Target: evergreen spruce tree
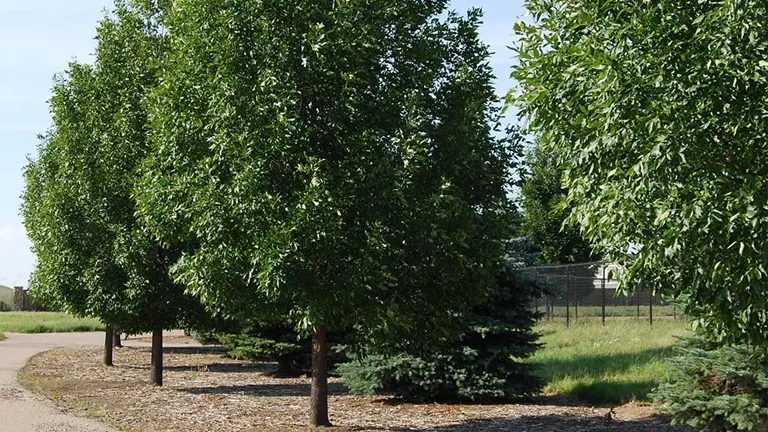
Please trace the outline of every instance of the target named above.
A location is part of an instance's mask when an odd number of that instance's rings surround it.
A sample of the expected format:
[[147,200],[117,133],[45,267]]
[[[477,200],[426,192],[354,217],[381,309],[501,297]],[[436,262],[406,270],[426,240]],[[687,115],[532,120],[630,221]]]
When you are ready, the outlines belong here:
[[538,335],[532,330],[539,315],[529,307],[542,292],[533,282],[514,270],[512,263],[509,269],[501,275],[496,292],[483,304],[474,309],[465,319],[464,331],[459,340],[444,346],[436,352],[418,355],[404,354],[392,356],[372,355],[358,358],[352,362],[341,365],[339,369],[345,379],[345,383],[353,392],[361,394],[390,394],[406,400],[417,401],[459,400],[480,401],[526,397],[536,394],[541,389],[542,380],[534,375],[535,365],[522,361],[530,356],[540,347],[537,343]]
[[678,355],[671,359],[672,376],[669,382],[660,386],[651,396],[670,415],[675,423],[691,425],[701,431],[716,432],[745,431],[768,431],[768,354],[765,348],[743,344],[739,345],[712,342],[700,335],[682,341],[676,348]]

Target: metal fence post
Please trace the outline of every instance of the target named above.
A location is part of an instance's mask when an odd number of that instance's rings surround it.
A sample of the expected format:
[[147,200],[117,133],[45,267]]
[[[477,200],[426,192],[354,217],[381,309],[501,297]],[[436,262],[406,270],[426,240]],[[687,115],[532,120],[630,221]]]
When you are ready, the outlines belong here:
[[640,295],[640,291],[639,287],[637,288],[636,289],[636,308],[637,306],[636,318],[639,319],[640,317],[640,298],[639,293]]
[[[578,289],[577,291],[574,295],[575,314],[575,318],[578,319],[579,300]],[[578,278],[577,281],[578,283]]]
[[[544,295],[544,302],[546,318],[549,322],[551,319],[552,310],[552,305],[553,297],[550,295]],[[541,283],[549,283],[549,279],[539,274],[538,269],[536,269],[536,277],[537,283],[541,279],[545,281]]]
[[[550,320],[551,321],[554,314],[555,299],[556,299],[554,295],[550,295],[547,300],[547,314],[548,320]],[[547,283],[550,283],[551,281],[549,277],[546,278]]]
[[[539,298],[537,297],[535,301],[535,311],[537,315],[540,319],[539,312]],[[538,287],[538,269],[534,267],[534,282]]]
[[606,316],[606,291],[605,293],[606,287],[606,265],[604,265],[603,269],[602,282],[601,280],[602,294],[602,325],[605,326]]
[[649,291],[649,318],[650,324],[652,327],[653,323],[653,293],[652,289],[650,290]]
[[554,312],[554,299],[550,297],[547,301],[547,318],[550,322],[551,321],[553,312]]
[[570,323],[570,267],[567,267],[567,272],[566,295],[566,326],[569,327]]

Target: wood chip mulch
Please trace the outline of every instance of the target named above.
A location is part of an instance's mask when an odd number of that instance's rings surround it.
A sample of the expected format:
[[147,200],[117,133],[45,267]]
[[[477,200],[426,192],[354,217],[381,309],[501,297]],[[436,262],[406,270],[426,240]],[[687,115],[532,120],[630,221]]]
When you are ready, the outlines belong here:
[[[95,417],[121,430],[141,432],[193,432],[202,431],[233,432],[237,431],[260,432],[312,431],[304,425],[308,415],[310,381],[308,377],[278,377],[274,375],[275,364],[249,363],[227,359],[217,349],[191,347],[167,348],[165,358],[165,387],[157,388],[148,384],[150,352],[148,348],[123,348],[115,352],[115,368],[101,366],[101,351],[96,349],[54,350],[35,356],[20,374],[21,382],[30,389],[51,399],[61,408],[74,414]],[[543,398],[535,404],[497,404],[493,405],[451,404],[402,404],[386,398],[374,398],[349,395],[340,378],[332,378],[330,385],[330,416],[338,431],[444,432],[507,431],[527,431],[532,432],[601,431],[658,432],[688,430],[669,426],[653,407],[636,405],[608,408],[565,405],[560,401]]]

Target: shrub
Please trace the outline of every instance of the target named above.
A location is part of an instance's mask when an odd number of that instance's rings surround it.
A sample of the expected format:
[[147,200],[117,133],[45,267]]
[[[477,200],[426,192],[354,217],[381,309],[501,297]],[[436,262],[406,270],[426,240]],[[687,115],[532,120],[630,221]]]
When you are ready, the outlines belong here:
[[189,335],[196,341],[202,345],[215,345],[220,343],[219,339],[215,331],[197,330],[192,330],[188,331]]
[[540,289],[511,271],[501,278],[498,291],[466,319],[466,329],[457,342],[446,346],[438,352],[422,355],[403,354],[389,357],[378,355],[355,358],[352,362],[341,365],[339,369],[351,391],[360,394],[389,394],[410,401],[460,400],[479,401],[531,396],[539,391],[543,383],[541,379],[533,375],[535,365],[521,361],[531,356],[539,346],[537,342],[538,336],[532,330],[538,315],[530,309],[530,304],[540,293]]
[[680,342],[676,348],[677,356],[671,359],[672,373],[669,383],[661,385],[652,395],[656,402],[663,404],[662,409],[671,415],[674,423],[685,424],[710,432],[733,431],[768,431],[768,354],[765,347],[742,345],[723,345],[709,342],[700,337],[694,337]]
[[221,334],[218,338],[222,345],[227,349],[227,353],[231,358],[244,360],[257,361],[274,361],[278,362],[280,371],[286,371],[302,369],[302,347],[296,338],[295,342],[264,338],[257,335],[243,333],[241,334]]
[[[310,338],[302,337],[289,326],[280,324],[256,322],[239,326],[237,331],[222,332],[218,333],[217,338],[227,351],[227,355],[235,359],[254,361],[265,361],[278,362],[279,370],[283,372],[292,371],[307,371],[311,369],[311,352],[312,346]],[[335,368],[336,364],[348,360],[345,354],[338,348],[346,338],[346,332],[329,333],[329,343],[332,348],[329,353],[328,362],[329,370]]]

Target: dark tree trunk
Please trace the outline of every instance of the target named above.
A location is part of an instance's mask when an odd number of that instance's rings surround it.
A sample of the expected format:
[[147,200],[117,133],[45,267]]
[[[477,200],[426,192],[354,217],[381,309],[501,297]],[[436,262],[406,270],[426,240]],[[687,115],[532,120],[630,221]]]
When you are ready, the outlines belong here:
[[114,335],[112,326],[107,326],[105,332],[105,340],[103,356],[103,362],[105,366],[113,366],[113,337]]
[[151,384],[158,386],[163,386],[163,333],[162,329],[154,329],[152,337],[152,350],[151,358],[152,362],[151,367]]
[[114,342],[113,346],[117,348],[122,348],[123,346],[121,340],[121,331],[115,327],[114,332]]
[[327,368],[328,358],[328,351],[327,328],[323,326],[313,335],[312,354],[312,372],[310,412],[310,425],[315,427],[320,426],[332,426],[329,420],[328,409],[328,372]]

